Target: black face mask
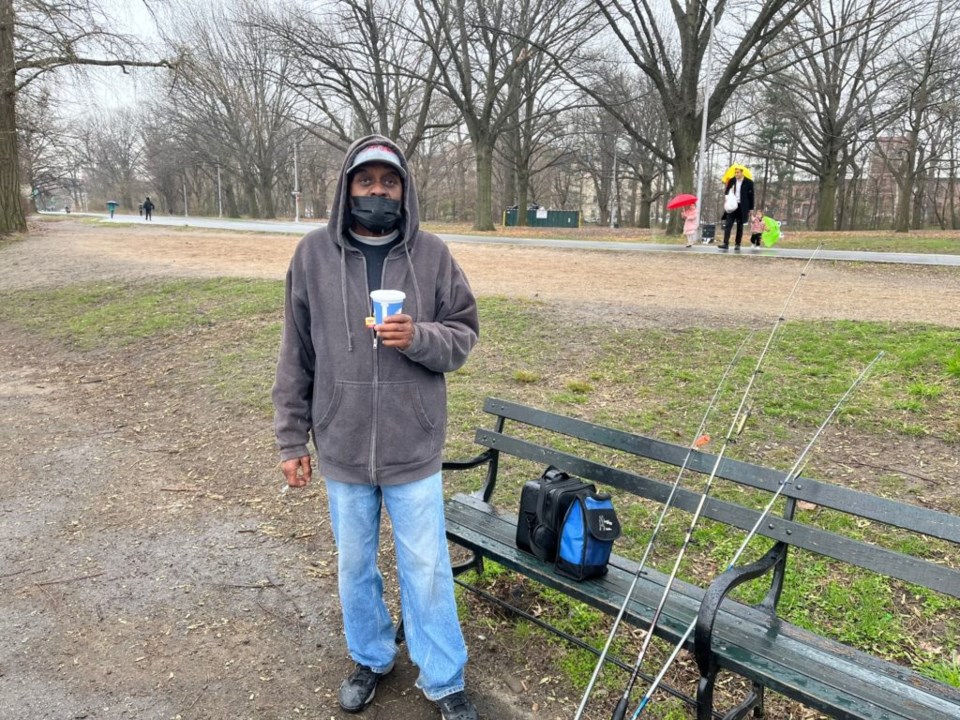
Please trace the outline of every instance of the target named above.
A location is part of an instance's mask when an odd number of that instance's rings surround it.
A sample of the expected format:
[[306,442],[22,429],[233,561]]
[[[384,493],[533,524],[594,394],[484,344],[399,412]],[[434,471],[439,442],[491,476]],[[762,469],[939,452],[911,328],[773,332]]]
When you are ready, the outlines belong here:
[[379,196],[353,196],[350,211],[354,220],[364,227],[372,232],[380,234],[394,230],[398,226],[402,213],[400,201],[390,199]]

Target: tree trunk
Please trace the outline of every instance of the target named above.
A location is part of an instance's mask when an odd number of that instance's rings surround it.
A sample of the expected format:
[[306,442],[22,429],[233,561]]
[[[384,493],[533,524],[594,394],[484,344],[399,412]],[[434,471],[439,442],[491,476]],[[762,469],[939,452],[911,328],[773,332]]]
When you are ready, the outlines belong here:
[[276,218],[276,207],[272,191],[272,178],[264,177],[260,184],[260,197],[261,199],[260,206],[262,210],[260,217],[271,219]]
[[517,226],[528,226],[527,213],[527,209],[529,202],[529,166],[518,157],[516,157],[516,182]]
[[464,146],[461,140],[459,154],[460,161],[456,165],[457,186],[459,190],[454,197],[454,206],[451,208],[450,217],[456,221],[463,222],[469,220],[469,211],[467,167],[467,162],[463,158],[462,150]]
[[244,176],[243,180],[244,194],[247,204],[246,211],[249,217],[256,218],[260,218],[260,213],[257,198],[255,185],[250,178]]
[[851,197],[849,215],[851,228],[860,226],[860,222],[861,208],[863,204],[863,197],[862,199],[864,185],[863,178],[863,171],[857,168],[854,171],[851,183],[854,189]]
[[314,208],[316,217],[319,218],[326,218],[327,214],[326,212],[328,203],[328,198],[327,185],[318,180],[316,183],[316,191],[315,195],[316,199]]
[[818,194],[818,201],[816,231],[830,231],[834,229],[837,208],[838,174],[838,169],[835,155],[829,152],[822,160],[821,168],[822,172],[819,183]]
[[492,219],[492,162],[493,154],[491,144],[484,138],[478,141],[475,148],[476,156],[477,186],[477,198],[476,221],[473,229],[480,231],[491,231],[495,229]]
[[651,226],[651,207],[653,195],[652,182],[647,176],[644,176],[639,185],[639,215],[637,223],[637,227],[643,229],[649,229]]
[[20,193],[19,164],[15,107],[16,95],[16,74],[14,62],[14,13],[12,0],[0,0],[0,235],[26,231],[26,223]]
[[924,206],[926,191],[924,178],[920,177],[918,180],[913,198],[912,219],[912,230],[918,230],[922,229],[926,221],[924,210]]
[[626,221],[622,220],[620,224],[631,227],[635,227],[637,219],[638,193],[638,182],[636,174],[632,174],[627,184],[628,190],[628,207],[626,215]]
[[899,186],[898,211],[896,217],[894,231],[900,233],[909,233],[911,215],[915,164],[914,139],[911,137],[911,146],[908,152],[906,162],[903,168],[903,179]]
[[231,179],[222,179],[222,187],[224,206],[224,213],[226,217],[236,218],[240,217],[235,189]]

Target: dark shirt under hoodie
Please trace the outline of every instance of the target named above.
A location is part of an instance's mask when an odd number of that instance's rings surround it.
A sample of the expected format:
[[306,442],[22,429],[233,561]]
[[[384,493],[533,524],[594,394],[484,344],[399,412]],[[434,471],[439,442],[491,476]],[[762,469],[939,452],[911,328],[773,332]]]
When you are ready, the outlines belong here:
[[381,289],[382,268],[385,260],[391,249],[402,241],[398,230],[385,236],[375,237],[362,236],[350,230],[348,232],[352,242],[364,255],[366,262],[367,283],[370,291]]

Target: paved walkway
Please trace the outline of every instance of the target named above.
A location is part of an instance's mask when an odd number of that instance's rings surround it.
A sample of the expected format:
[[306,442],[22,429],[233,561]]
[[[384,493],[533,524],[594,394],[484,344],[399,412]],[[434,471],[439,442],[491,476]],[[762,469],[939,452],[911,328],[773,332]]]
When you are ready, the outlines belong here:
[[[533,238],[511,238],[507,237],[441,234],[441,238],[448,242],[487,244],[507,244],[524,246],[629,252],[662,252],[724,255],[750,257],[775,257],[795,259],[808,259],[815,250],[776,247],[759,249],[747,247],[738,252],[732,249],[726,251],[718,250],[715,245],[696,245],[690,248],[685,248],[680,239],[672,244],[640,243]],[[152,224],[273,233],[304,234],[322,224],[311,222],[241,220],[220,218],[155,215]],[[960,255],[829,250],[819,250],[818,258],[828,260],[878,263],[960,266]],[[117,214],[111,220],[107,213],[71,213],[78,216],[99,217],[105,222],[118,223],[144,223],[143,217]],[[46,213],[60,216],[64,213]]]

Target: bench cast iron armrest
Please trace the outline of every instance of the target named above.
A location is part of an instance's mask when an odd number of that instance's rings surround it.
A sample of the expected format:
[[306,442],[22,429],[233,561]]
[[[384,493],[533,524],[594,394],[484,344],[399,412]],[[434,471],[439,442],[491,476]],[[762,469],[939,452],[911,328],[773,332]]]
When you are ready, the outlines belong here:
[[[496,451],[489,449],[474,457],[466,460],[446,460],[442,462],[442,470],[468,470],[485,464],[488,465],[487,477],[482,487],[470,495],[480,498],[483,502],[488,503],[496,484],[497,456]],[[472,550],[467,559],[452,564],[453,575],[456,577],[470,570],[483,571],[483,557]]]
[[[698,612],[694,638],[694,652],[701,677],[709,677],[715,670],[715,657],[712,651],[712,638],[714,623],[721,604],[725,596],[738,585],[764,575],[774,569],[784,559],[788,546],[784,543],[778,542],[762,557],[755,562],[739,567],[730,568],[719,575],[707,588]],[[772,619],[776,615],[775,605],[764,602],[761,606],[769,611]]]
[[471,495],[481,498],[485,502],[489,502],[495,488],[497,476],[497,451],[489,449],[474,457],[466,460],[446,460],[442,462],[442,470],[468,470],[486,464],[488,465],[487,477],[482,487]]

